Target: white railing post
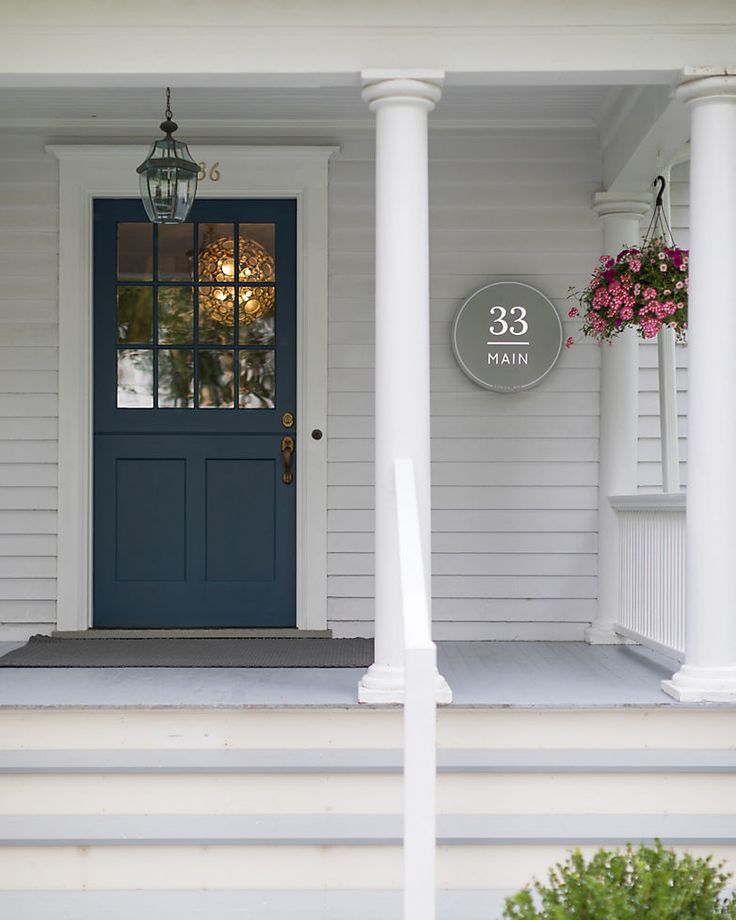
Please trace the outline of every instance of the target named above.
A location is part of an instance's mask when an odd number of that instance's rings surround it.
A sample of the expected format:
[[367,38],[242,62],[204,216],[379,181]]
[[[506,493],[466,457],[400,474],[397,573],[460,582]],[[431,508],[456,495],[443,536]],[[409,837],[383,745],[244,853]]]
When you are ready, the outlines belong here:
[[404,652],[404,768],[403,781],[404,803],[403,855],[404,875],[404,920],[435,920],[436,810],[436,689],[437,679],[436,648],[431,639],[429,596],[429,577],[423,558],[416,482],[411,459],[402,458],[394,460],[394,474]]
[[436,716],[434,698],[434,685],[436,670],[436,649],[432,648],[407,648],[405,657],[406,681],[404,712],[404,778],[403,783],[404,805],[404,920],[431,920],[435,917],[436,807]]

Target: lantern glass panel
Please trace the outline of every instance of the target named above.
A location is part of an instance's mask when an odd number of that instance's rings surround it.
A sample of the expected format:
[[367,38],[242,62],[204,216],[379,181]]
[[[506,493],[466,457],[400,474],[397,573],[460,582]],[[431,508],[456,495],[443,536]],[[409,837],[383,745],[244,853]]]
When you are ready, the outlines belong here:
[[152,222],[162,224],[183,222],[189,214],[196,193],[198,168],[188,150],[187,145],[167,137],[154,143],[146,160],[139,169],[140,194],[147,214]]

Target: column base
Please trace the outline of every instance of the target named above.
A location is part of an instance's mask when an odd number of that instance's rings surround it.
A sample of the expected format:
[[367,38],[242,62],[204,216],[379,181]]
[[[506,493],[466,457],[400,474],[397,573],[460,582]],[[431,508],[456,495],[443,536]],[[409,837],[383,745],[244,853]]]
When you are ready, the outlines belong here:
[[723,668],[709,668],[684,664],[671,680],[661,682],[661,686],[663,691],[679,702],[736,702],[736,666]]
[[626,638],[617,633],[610,624],[598,624],[594,623],[585,630],[584,637],[586,643],[594,645],[610,645],[631,644]]
[[[375,704],[402,704],[404,700],[404,666],[389,666],[373,664],[362,678],[358,688],[358,699],[360,703]],[[441,704],[448,704],[452,702],[452,691],[444,678],[437,672],[436,689],[436,703]]]

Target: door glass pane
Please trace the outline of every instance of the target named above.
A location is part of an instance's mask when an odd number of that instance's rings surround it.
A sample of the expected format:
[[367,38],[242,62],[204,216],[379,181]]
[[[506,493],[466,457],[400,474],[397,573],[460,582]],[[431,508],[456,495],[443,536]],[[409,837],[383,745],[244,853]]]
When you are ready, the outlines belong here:
[[239,224],[239,280],[247,282],[272,282],[275,278],[275,224]]
[[232,350],[201,349],[198,356],[199,390],[199,408],[234,408],[234,387],[233,354]]
[[239,288],[239,338],[241,344],[251,344],[274,345],[274,325],[275,291],[273,286],[261,287],[244,287]]
[[163,344],[191,344],[193,340],[193,288],[184,286],[180,287],[160,286],[158,292],[158,343]]
[[207,282],[233,283],[235,279],[234,234],[234,224],[211,223],[199,225],[198,271],[200,281]]
[[201,343],[210,344],[232,344],[234,340],[234,307],[235,291],[234,287],[199,287],[199,339]]
[[148,349],[119,349],[117,353],[117,408],[151,408],[153,404],[153,351]]
[[275,402],[275,383],[274,350],[248,350],[240,352],[239,359],[240,364],[239,373],[239,406],[246,409],[261,408],[274,408]]
[[158,232],[158,278],[162,281],[191,281],[193,276],[193,224],[184,223],[179,225],[160,225]]
[[158,354],[158,405],[162,408],[191,408],[193,404],[194,385],[193,364],[193,351],[189,349],[159,349]]
[[137,280],[148,281],[152,280],[153,274],[153,225],[148,223],[118,223],[117,228],[118,243],[117,272],[118,280],[123,281]]
[[153,336],[153,287],[126,286],[117,288],[117,341],[122,344],[133,343],[151,343]]

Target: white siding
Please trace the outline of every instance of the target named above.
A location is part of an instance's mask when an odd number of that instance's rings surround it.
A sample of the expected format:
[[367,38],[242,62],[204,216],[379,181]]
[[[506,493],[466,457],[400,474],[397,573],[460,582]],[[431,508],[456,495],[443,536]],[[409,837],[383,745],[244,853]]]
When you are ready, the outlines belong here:
[[22,638],[37,631],[49,632],[55,622],[56,573],[57,345],[57,277],[58,185],[56,160],[44,154],[42,138],[32,135],[4,136],[0,144],[0,634],[3,639]]
[[[643,492],[662,491],[662,479],[658,381],[658,362],[656,341],[641,343],[639,350],[639,429],[638,452],[638,489]],[[673,167],[671,179],[672,229],[676,244],[687,248],[689,244],[689,162]],[[678,345],[676,349],[679,450],[681,486],[686,487],[687,478],[687,345]]]
[[[456,366],[450,348],[450,321],[466,296],[489,281],[505,278],[527,281],[549,295],[565,318],[569,285],[580,286],[600,252],[600,227],[590,208],[591,196],[601,186],[596,137],[594,131],[434,131],[430,140],[434,597],[435,635],[439,638],[579,638],[595,613],[596,565],[599,358],[597,347],[583,342],[564,352],[557,368],[536,391],[508,396],[489,393],[473,385]],[[373,196],[372,144],[368,135],[362,144],[351,143],[331,166],[330,231],[329,616],[336,635],[369,634],[373,612]],[[564,334],[575,335],[578,324],[567,321]]]

